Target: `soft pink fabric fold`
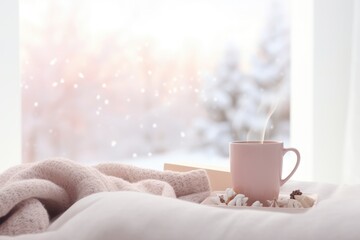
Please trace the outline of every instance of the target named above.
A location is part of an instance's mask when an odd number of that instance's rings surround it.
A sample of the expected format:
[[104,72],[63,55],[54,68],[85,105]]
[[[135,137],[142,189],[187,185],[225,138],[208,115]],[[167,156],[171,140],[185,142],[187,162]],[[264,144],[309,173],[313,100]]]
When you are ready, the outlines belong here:
[[115,163],[106,163],[93,166],[84,166],[66,159],[54,159],[30,164],[24,164],[11,168],[0,175],[0,235],[14,235],[41,232],[47,228],[52,217],[62,213],[78,200],[93,193],[109,191],[131,191],[144,192],[196,202],[202,202],[210,193],[210,187],[208,177],[205,170],[198,170],[181,173],[169,171],[159,171],[139,168],[133,166]]

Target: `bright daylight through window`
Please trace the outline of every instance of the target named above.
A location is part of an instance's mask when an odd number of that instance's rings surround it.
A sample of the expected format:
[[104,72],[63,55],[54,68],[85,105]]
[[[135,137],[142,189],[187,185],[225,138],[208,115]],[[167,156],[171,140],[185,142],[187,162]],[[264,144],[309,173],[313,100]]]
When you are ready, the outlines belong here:
[[20,0],[20,32],[22,107],[23,160],[27,163],[55,156],[65,157],[81,162],[121,161],[138,163],[150,166],[167,161],[188,161],[210,164],[228,164],[228,142],[235,140],[261,140],[262,138],[289,142],[289,90],[290,78],[289,6],[286,0],[258,0],[254,1],[212,0],[177,1],[173,0],[120,0],[114,1],[86,0],[66,1]]

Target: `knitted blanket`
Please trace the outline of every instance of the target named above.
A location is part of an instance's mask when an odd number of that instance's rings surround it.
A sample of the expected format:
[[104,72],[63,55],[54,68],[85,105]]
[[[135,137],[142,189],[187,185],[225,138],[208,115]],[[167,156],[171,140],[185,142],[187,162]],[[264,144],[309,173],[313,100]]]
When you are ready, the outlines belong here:
[[0,175],[0,235],[15,235],[41,232],[47,229],[52,219],[65,211],[75,202],[93,193],[109,191],[132,191],[143,192],[196,202],[200,202],[208,196],[210,192],[209,181],[205,170],[197,170],[183,173],[168,171],[159,171],[139,168],[133,166],[115,163],[107,163],[94,166],[84,166],[65,159],[54,159],[35,163],[19,165],[9,169]]

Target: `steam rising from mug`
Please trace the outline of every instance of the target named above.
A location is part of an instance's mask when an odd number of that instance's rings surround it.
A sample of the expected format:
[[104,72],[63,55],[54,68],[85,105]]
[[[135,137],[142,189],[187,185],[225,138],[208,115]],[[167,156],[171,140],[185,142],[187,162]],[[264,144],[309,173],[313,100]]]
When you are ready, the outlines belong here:
[[267,115],[265,123],[262,134],[261,143],[262,144],[264,143],[265,135],[268,123],[271,117],[276,110],[279,102],[279,99],[276,101],[275,102],[270,110],[269,114]]

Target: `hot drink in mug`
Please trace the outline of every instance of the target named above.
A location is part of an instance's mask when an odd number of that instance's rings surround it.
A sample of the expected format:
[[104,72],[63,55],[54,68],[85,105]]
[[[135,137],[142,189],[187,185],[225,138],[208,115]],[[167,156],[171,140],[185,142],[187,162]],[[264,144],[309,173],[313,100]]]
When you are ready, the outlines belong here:
[[[295,172],[299,165],[300,161],[300,154],[298,150],[294,148],[284,148],[282,142],[270,141],[247,141],[245,142],[234,142],[230,143],[230,168],[233,187],[236,192],[244,194],[249,198],[248,203],[251,204],[255,201],[258,200],[265,205],[267,204],[267,200],[272,200],[278,198],[280,188],[284,183],[288,181]],[[282,172],[282,164],[284,155],[290,151],[295,153],[297,157],[295,167],[287,177],[283,179],[281,178]]]

